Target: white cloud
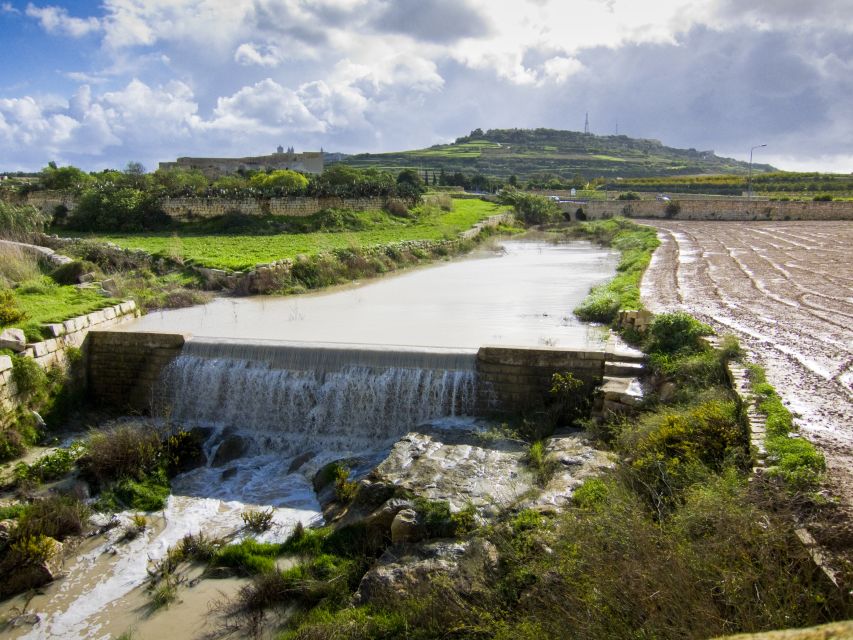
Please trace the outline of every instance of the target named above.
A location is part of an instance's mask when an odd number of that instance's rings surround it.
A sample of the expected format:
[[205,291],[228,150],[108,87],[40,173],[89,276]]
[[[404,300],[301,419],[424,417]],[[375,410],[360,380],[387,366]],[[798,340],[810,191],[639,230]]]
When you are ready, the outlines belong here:
[[235,62],[244,66],[255,65],[267,67],[275,67],[281,62],[282,58],[281,52],[274,46],[250,43],[243,43],[237,47],[234,56]]
[[584,68],[582,63],[574,58],[568,58],[560,56],[556,56],[545,61],[543,68],[545,78],[553,81],[559,84],[563,83],[570,77],[581,71]]
[[70,16],[65,8],[53,6],[38,7],[32,4],[27,4],[26,15],[38,20],[45,31],[52,34],[61,34],[79,38],[101,30],[102,26],[100,21],[97,17],[79,18]]
[[202,126],[207,128],[233,131],[275,133],[293,130],[297,131],[320,132],[325,131],[326,125],[311,113],[296,93],[268,78],[251,86],[244,87],[231,96],[220,98],[217,102],[213,119]]
[[20,11],[8,2],[0,3],[0,12],[7,13],[20,14]]

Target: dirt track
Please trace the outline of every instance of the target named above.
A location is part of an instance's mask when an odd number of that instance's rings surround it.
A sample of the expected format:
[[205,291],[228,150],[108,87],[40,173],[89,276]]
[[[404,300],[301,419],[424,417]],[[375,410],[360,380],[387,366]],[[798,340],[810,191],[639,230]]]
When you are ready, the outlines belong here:
[[853,222],[698,222],[646,221],[658,229],[662,244],[655,254],[642,283],[643,300],[652,311],[685,309],[721,331],[736,334],[755,359],[766,367],[768,378],[798,418],[803,434],[819,446],[826,455],[833,492],[840,496],[845,509],[853,518]]

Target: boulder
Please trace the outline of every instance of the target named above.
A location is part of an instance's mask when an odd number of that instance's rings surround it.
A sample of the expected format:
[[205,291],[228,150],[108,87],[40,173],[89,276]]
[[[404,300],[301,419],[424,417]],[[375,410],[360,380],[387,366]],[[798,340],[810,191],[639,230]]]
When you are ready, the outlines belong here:
[[113,297],[117,297],[120,295],[120,291],[114,279],[110,278],[111,279],[106,279],[101,282],[102,289],[109,293]]
[[63,557],[63,544],[51,538],[53,546],[53,552],[50,558],[40,563],[21,566],[12,567],[4,572],[4,578],[0,583],[0,598],[5,598],[9,596],[43,586],[54,580],[61,572]]
[[453,590],[468,597],[474,596],[492,582],[497,571],[499,559],[497,549],[488,541],[477,538],[464,541],[441,540],[419,545],[403,544],[389,547],[371,570],[364,575],[355,596],[356,605],[374,604],[427,595],[433,588],[435,578],[448,579]]
[[415,542],[423,538],[423,529],[419,526],[417,512],[413,509],[408,508],[397,512],[390,526],[390,531],[392,544],[397,544],[411,542]]
[[211,463],[212,467],[221,467],[243,456],[246,452],[248,448],[248,444],[245,438],[236,434],[232,434],[225,437],[218,447]]
[[23,352],[26,347],[26,338],[24,332],[19,329],[12,328],[3,330],[0,334],[0,349],[8,349],[17,352]]

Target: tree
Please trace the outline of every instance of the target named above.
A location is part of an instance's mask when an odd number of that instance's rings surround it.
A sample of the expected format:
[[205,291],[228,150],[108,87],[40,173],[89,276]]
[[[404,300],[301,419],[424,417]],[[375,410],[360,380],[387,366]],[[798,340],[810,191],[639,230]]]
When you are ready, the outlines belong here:
[[309,182],[305,176],[295,171],[286,170],[276,170],[267,174],[261,173],[254,175],[250,180],[250,185],[258,188],[274,190],[289,194],[302,194],[308,186]]
[[397,191],[397,195],[414,202],[417,201],[426,189],[418,171],[414,169],[404,169],[398,175],[396,181]]
[[42,170],[41,183],[46,189],[51,190],[70,192],[78,192],[85,188],[92,180],[90,176],[81,170],[73,166],[61,167],[57,167],[56,163],[52,161]]

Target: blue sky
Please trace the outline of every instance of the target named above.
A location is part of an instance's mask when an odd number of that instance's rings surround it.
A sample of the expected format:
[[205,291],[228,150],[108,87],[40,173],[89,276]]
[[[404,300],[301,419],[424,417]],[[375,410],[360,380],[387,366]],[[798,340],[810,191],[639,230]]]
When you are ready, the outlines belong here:
[[180,155],[243,155],[269,153],[279,144],[307,150],[391,151],[447,142],[477,127],[540,127],[580,130],[588,110],[593,133],[623,133],[745,159],[750,146],[766,143],[755,159],[789,169],[853,172],[853,0],[397,0],[105,0],[101,2],[0,2],[0,170],[34,170],[53,160],[95,170],[140,161],[148,167]]

